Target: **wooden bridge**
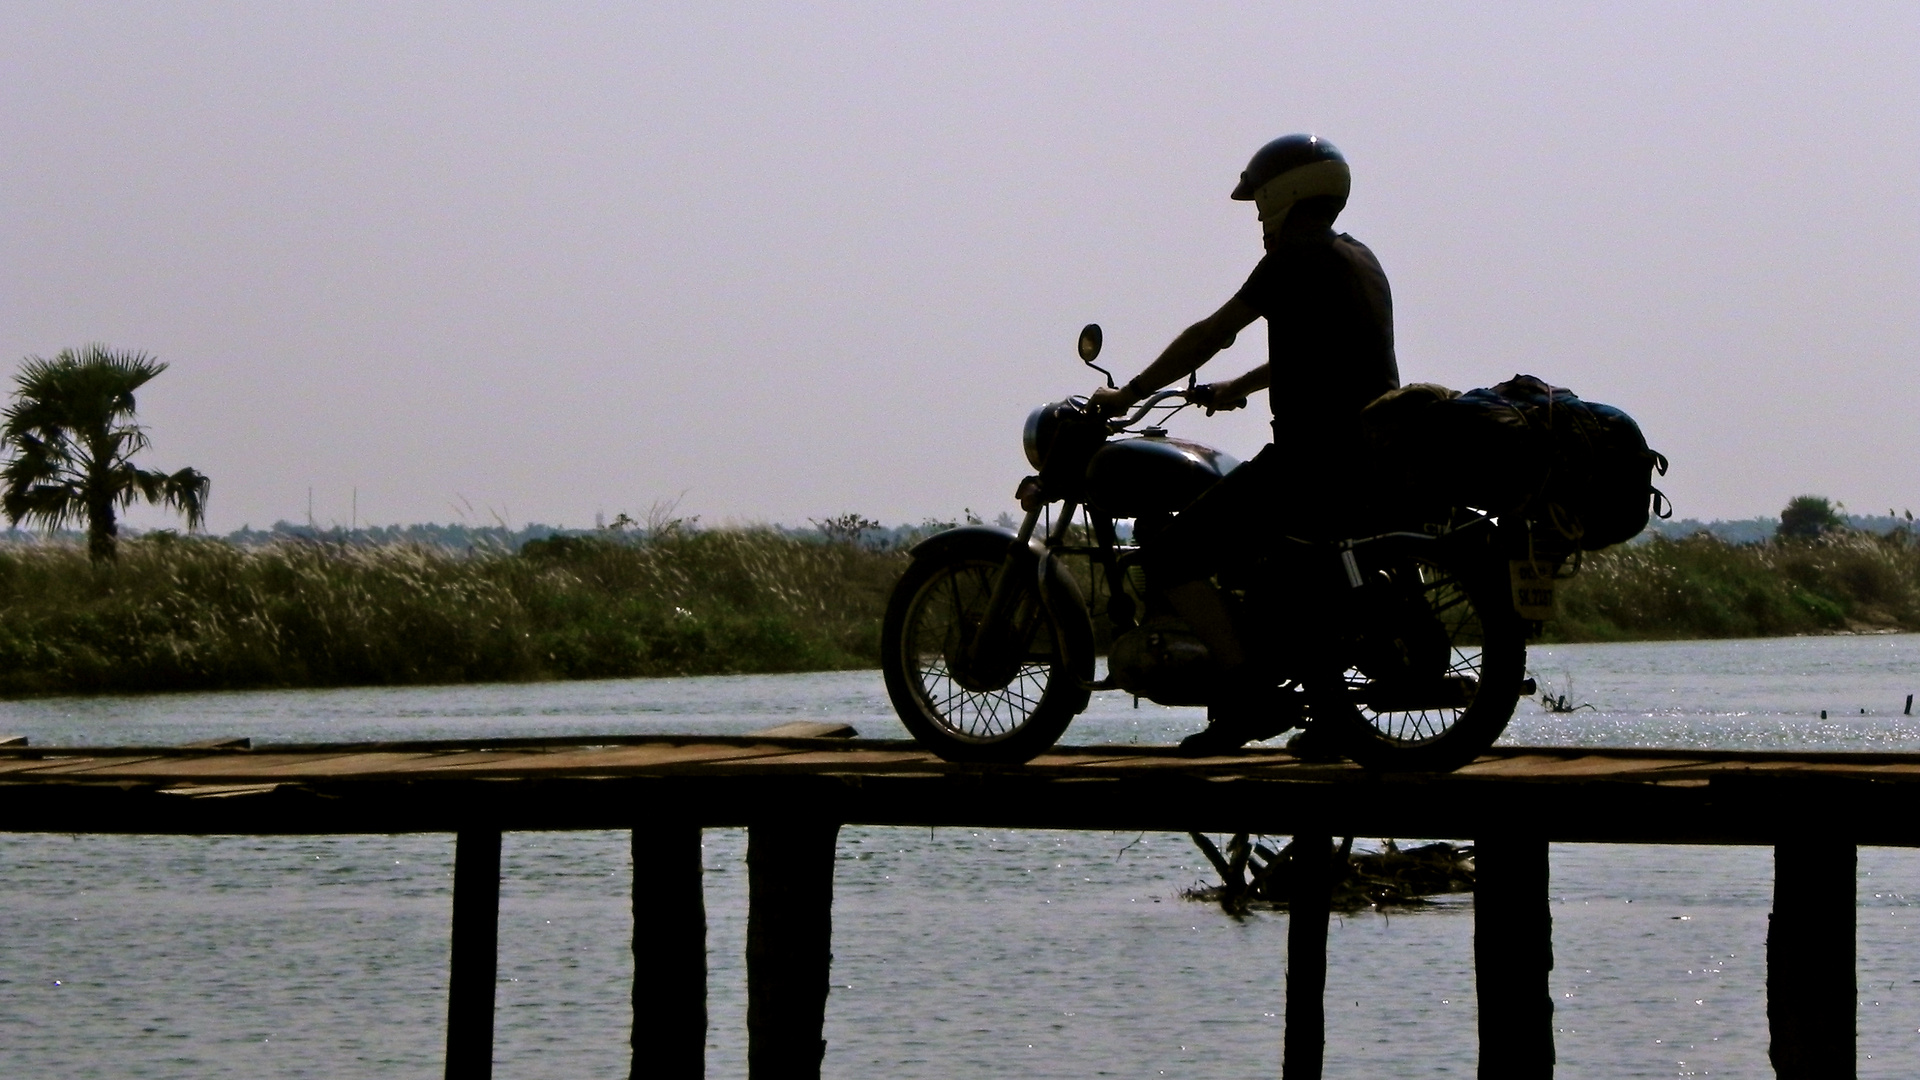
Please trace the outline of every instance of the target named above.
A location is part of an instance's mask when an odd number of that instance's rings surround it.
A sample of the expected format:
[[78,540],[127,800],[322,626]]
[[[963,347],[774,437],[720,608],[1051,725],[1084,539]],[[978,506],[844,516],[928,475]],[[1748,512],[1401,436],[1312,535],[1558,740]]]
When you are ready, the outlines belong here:
[[797,724],[750,736],[628,736],[251,747],[245,740],[180,747],[57,748],[0,740],[0,832],[263,835],[440,832],[457,833],[446,1076],[490,1076],[502,831],[630,828],[635,854],[633,1076],[702,1077],[707,1019],[700,829],[743,826],[749,831],[748,1061],[754,1079],[819,1076],[830,957],[831,896],[837,831],[843,824],[1263,833],[1296,837],[1295,851],[1327,854],[1296,863],[1289,925],[1283,1076],[1319,1077],[1332,836],[1357,835],[1469,840],[1476,844],[1475,949],[1481,1077],[1548,1077],[1554,1068],[1548,844],[1588,842],[1771,845],[1775,850],[1775,899],[1767,943],[1771,1055],[1779,1077],[1851,1077],[1855,1071],[1856,845],[1920,846],[1920,755],[1502,748],[1453,775],[1380,775],[1257,749],[1217,758],[1181,759],[1168,747],[1064,747],[1021,767],[953,766],[906,742],[827,738],[832,726]]

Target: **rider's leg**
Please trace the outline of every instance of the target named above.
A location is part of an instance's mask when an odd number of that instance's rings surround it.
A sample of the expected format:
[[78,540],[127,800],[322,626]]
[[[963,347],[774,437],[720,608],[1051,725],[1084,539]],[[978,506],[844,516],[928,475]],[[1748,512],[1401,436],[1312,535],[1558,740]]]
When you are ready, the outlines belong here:
[[1206,646],[1217,671],[1226,672],[1241,668],[1245,663],[1245,654],[1225,603],[1216,589],[1205,581],[1192,580],[1166,590],[1167,599],[1178,615],[1187,622],[1194,633]]
[[1209,698],[1209,728],[1181,743],[1191,753],[1219,753],[1277,735],[1295,725],[1267,669],[1250,661],[1225,601],[1209,580],[1220,567],[1250,561],[1267,540],[1271,496],[1266,471],[1270,464],[1265,453],[1235,471],[1189,506],[1148,547],[1150,580],[1158,582],[1169,604],[1207,648],[1215,674]]
[[1227,754],[1250,742],[1271,738],[1293,727],[1298,719],[1287,710],[1287,696],[1279,693],[1269,673],[1249,663],[1224,601],[1213,587],[1204,581],[1189,581],[1166,591],[1171,605],[1207,647],[1215,670],[1209,701],[1207,729],[1183,739],[1180,750],[1189,755]]
[[1245,563],[1256,557],[1265,538],[1270,498],[1270,454],[1264,452],[1238,467],[1185,508],[1146,547],[1150,577],[1180,616],[1208,648],[1215,670],[1230,671],[1243,667],[1247,658],[1225,601],[1209,581],[1221,567]]

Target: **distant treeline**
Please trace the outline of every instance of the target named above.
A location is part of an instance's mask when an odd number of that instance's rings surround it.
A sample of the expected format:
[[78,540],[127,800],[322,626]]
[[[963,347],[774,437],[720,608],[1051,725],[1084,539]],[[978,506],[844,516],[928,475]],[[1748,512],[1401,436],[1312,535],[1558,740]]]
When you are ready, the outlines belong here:
[[[253,548],[288,542],[365,547],[416,545],[466,552],[518,552],[528,543],[557,537],[586,538],[625,544],[644,543],[658,533],[681,535],[700,529],[697,518],[666,517],[643,523],[616,519],[615,527],[578,528],[532,523],[516,528],[503,525],[480,526],[460,523],[346,527],[307,525],[279,520],[266,530],[245,526],[219,537],[200,535],[194,539],[218,539],[236,547]],[[805,540],[847,542],[877,549],[907,546],[930,534],[968,521],[979,522],[979,518],[970,514],[955,520],[928,520],[916,525],[885,526],[857,515],[840,515],[798,527],[773,524],[748,526],[744,528]],[[0,545],[67,545],[86,542],[86,532],[75,530],[48,532],[13,528],[0,530]],[[122,535],[132,538],[178,535],[175,530],[149,531],[123,526]],[[995,523],[1009,529],[1017,524],[1004,512]]]
[[[347,527],[298,524],[282,520],[267,528],[242,527],[219,538],[239,547],[256,547],[289,540],[363,546],[414,544],[460,550],[517,551],[528,542],[558,536],[607,538],[629,542],[644,541],[652,532],[647,522],[633,522],[617,528],[579,528],[533,523],[516,528],[498,524],[487,526],[458,523]],[[797,527],[774,524],[754,526],[783,535],[821,539],[850,537],[866,547],[896,547],[965,520],[979,520],[970,514],[951,521],[928,520],[916,525],[885,526],[856,515],[843,515]],[[1696,519],[1653,520],[1636,542],[1646,542],[1656,538],[1679,539],[1704,533],[1731,544],[1761,543],[1775,538],[1780,522],[1778,516],[1704,521]],[[0,529],[0,545],[85,542],[85,532],[68,530],[51,534],[17,529]],[[1891,534],[1911,524],[1899,516],[1839,515],[1850,531],[1880,535]],[[652,525],[673,530],[698,527],[697,519],[669,519]],[[996,523],[1011,528],[1014,523],[1008,514],[999,514]],[[123,528],[123,534],[134,537],[144,535],[139,529]],[[1122,522],[1121,536],[1129,535]]]
[[[1643,542],[1657,537],[1679,539],[1703,533],[1730,544],[1751,544],[1769,541],[1777,535],[1780,525],[1779,517],[1755,517],[1746,519],[1702,521],[1695,519],[1653,519],[1639,540]],[[1838,519],[1849,531],[1878,535],[1887,535],[1911,526],[1911,520],[1895,515],[1858,515],[1838,514]]]

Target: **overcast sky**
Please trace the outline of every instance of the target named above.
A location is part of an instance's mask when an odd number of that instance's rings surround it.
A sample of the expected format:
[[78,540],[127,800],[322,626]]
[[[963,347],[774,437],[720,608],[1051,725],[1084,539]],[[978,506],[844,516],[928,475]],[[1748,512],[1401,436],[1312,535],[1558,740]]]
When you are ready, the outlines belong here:
[[[1920,4],[787,4],[8,4],[0,6],[0,366],[94,341],[152,353],[173,365],[140,399],[154,466],[210,473],[214,529],[306,517],[347,524],[356,487],[360,523],[535,521],[576,526],[677,498],[702,520],[786,522],[854,511],[892,523],[1010,509],[1028,408],[1093,386],[1071,349],[1081,323],[1099,320],[1123,378],[1235,291],[1261,251],[1252,206],[1226,198],[1252,150],[1282,132],[1317,131],[1345,150],[1356,176],[1343,227],[1373,247],[1393,280],[1402,377],[1470,389],[1525,371],[1630,411],[1675,465],[1665,485],[1685,517],[1773,514],[1792,494],[1824,493],[1863,513],[1920,505]],[[1265,438],[1260,413],[1176,420],[1179,432],[1249,455]],[[1206,370],[1223,378],[1264,360],[1265,333],[1250,333]]]

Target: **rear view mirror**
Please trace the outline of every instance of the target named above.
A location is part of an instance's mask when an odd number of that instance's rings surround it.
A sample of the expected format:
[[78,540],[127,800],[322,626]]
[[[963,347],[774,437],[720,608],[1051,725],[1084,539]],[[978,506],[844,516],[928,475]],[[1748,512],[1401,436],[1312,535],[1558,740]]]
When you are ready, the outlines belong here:
[[1097,324],[1090,323],[1082,330],[1078,340],[1078,353],[1083,362],[1091,365],[1100,353],[1103,343],[1103,333],[1101,327]]
[[1078,353],[1084,364],[1105,376],[1107,386],[1111,388],[1116,385],[1110,372],[1094,363],[1101,350],[1103,342],[1103,334],[1100,325],[1091,323],[1083,328],[1078,340]]

